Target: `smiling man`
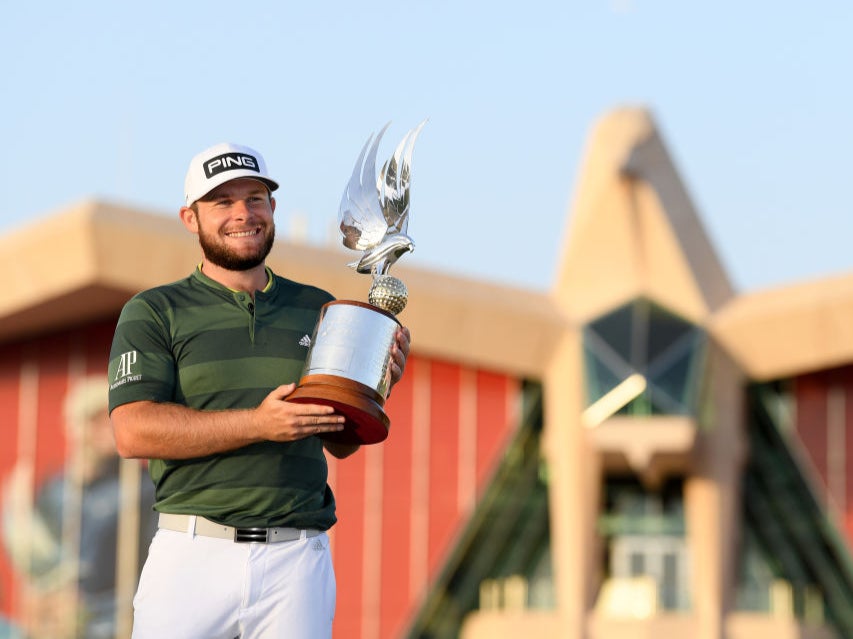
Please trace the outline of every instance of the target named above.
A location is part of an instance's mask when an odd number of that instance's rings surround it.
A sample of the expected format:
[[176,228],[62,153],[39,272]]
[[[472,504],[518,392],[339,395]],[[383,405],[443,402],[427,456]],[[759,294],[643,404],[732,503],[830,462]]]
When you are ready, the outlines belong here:
[[[306,336],[312,333],[322,305],[333,299],[329,292],[276,275],[264,264],[274,242],[275,181],[269,177],[262,155],[248,147],[222,143],[199,154],[190,162],[180,218],[187,229],[198,236],[203,260],[188,278],[139,293],[125,305],[118,322],[110,355],[110,410],[118,451],[124,457],[147,458],[155,488],[160,527],[152,543],[134,602],[134,639],[195,636],[210,639],[329,638],[335,608],[335,580],[326,532],[335,522],[335,500],[328,484],[324,449],[340,459],[356,452],[358,445],[324,442],[321,436],[341,430],[344,418],[326,406],[285,401],[299,379],[307,352]],[[400,328],[392,353],[392,384],[401,378],[409,348],[409,330]]]

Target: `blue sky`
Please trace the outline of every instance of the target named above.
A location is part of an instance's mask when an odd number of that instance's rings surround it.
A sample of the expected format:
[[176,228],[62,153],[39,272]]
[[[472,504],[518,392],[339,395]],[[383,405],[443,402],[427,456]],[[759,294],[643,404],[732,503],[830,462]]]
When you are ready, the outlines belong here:
[[257,147],[280,182],[278,224],[281,235],[307,224],[309,242],[326,243],[336,219],[339,199],[361,146],[369,134],[392,120],[380,157],[425,116],[430,118],[415,147],[410,231],[418,246],[406,263],[546,291],[553,281],[589,127],[607,110],[626,104],[649,107],[736,288],[749,290],[853,271],[853,212],[849,192],[853,138],[853,85],[849,78],[853,52],[853,4],[845,2],[695,2],[620,0],[498,2],[433,0],[292,2],[97,1],[70,3],[0,0],[0,45],[3,85],[0,234],[93,196],[175,216],[180,205],[187,160],[200,149],[225,140]]

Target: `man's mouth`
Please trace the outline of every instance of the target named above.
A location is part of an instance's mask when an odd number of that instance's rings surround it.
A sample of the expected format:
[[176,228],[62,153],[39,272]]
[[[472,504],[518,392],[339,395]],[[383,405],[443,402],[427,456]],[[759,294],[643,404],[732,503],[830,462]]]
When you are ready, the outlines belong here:
[[258,234],[262,231],[259,227],[251,230],[230,232],[226,233],[226,236],[232,238],[239,238],[250,237]]

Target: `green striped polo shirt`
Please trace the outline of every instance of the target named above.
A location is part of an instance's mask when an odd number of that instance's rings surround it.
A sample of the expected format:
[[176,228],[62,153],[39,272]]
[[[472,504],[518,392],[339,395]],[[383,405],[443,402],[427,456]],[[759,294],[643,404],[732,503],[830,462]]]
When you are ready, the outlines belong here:
[[[126,303],[119,317],[109,358],[110,408],[140,400],[175,403],[202,410],[244,409],[256,407],[277,386],[299,380],[321,306],[334,298],[319,288],[303,285],[269,273],[270,284],[253,296],[226,288],[196,269],[188,278],[141,292]],[[200,515],[224,524],[243,527],[288,526],[326,530],[335,523],[335,501],[327,482],[328,471],[321,439],[312,436],[295,442],[261,442],[222,454],[186,460],[151,460],[149,467],[156,489],[155,509],[161,512]]]

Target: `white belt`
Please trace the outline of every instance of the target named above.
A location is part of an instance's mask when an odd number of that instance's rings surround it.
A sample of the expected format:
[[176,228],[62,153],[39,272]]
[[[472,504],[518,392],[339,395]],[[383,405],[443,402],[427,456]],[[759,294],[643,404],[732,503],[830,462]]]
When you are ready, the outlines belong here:
[[284,542],[313,537],[320,535],[322,531],[314,529],[302,529],[286,527],[256,528],[237,528],[216,523],[203,517],[179,514],[159,513],[159,528],[181,532],[190,532],[197,535],[230,540],[241,543],[251,542],[266,543]]

